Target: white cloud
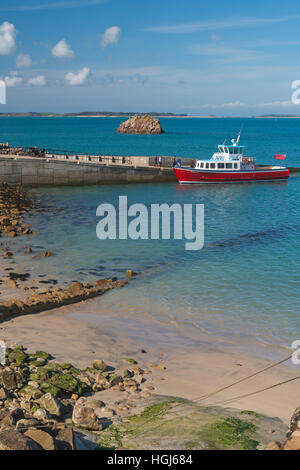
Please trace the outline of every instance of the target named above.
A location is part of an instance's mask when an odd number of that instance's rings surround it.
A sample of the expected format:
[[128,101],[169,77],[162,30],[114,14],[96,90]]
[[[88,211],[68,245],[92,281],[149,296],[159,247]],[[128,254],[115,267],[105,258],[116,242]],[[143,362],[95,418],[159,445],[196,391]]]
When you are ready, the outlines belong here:
[[77,74],[72,72],[70,72],[65,75],[65,78],[69,85],[76,86],[81,85],[85,83],[88,76],[90,72],[90,69],[87,67],[83,67]]
[[34,77],[28,80],[27,83],[28,85],[35,86],[42,86],[46,85],[46,80],[45,76],[41,75]]
[[277,107],[284,108],[290,107],[292,106],[292,102],[290,100],[286,101],[277,101],[262,103],[255,103],[257,104],[251,103],[252,104],[242,102],[238,100],[234,102],[229,102],[221,104],[206,104],[202,106],[202,108],[211,109],[225,109],[252,108],[279,108]]
[[103,48],[105,48],[107,45],[116,43],[119,41],[119,37],[121,32],[121,29],[117,26],[113,26],[109,28],[105,30],[105,31],[101,36],[101,43]]
[[8,77],[7,75],[4,79],[4,81],[7,87],[15,87],[21,84],[23,80],[21,76],[20,78],[18,75],[18,72],[14,71],[12,71]]
[[164,25],[145,28],[144,31],[163,33],[189,33],[205,31],[214,31],[219,30],[236,28],[240,28],[285,22],[291,20],[300,18],[298,14],[294,16],[289,16],[278,18],[268,18],[246,17],[241,17],[229,18],[222,20],[210,20],[188,23],[179,24],[171,25]]
[[65,39],[61,39],[52,49],[51,52],[53,56],[60,58],[72,58],[76,56],[71,48],[71,47],[66,41]]
[[14,25],[13,24],[6,21],[0,26],[0,55],[10,55],[14,52],[16,45],[16,36],[17,32]]
[[72,1],[63,1],[48,3],[41,3],[33,5],[29,4],[29,5],[12,6],[4,7],[0,7],[0,11],[34,11],[48,9],[61,9],[81,7],[97,5],[104,4],[108,0],[74,0]]
[[32,60],[30,56],[31,55],[21,53],[17,56],[16,61],[16,66],[19,67],[30,67],[32,64]]

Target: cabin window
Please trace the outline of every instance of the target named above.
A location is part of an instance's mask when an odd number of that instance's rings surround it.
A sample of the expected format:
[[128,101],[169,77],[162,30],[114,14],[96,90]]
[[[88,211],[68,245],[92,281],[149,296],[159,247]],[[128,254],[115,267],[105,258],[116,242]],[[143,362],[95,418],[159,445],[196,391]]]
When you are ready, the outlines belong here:
[[215,163],[211,163],[210,165],[211,169],[215,169]]
[[202,161],[200,166],[202,167],[200,168],[204,168],[204,163]]
[[232,169],[232,163],[226,163],[226,169]]
[[218,169],[224,169],[224,163],[218,163]]
[[238,164],[236,163],[234,163],[234,169],[238,169]]
[[205,168],[208,169],[209,169],[209,163],[206,163]]

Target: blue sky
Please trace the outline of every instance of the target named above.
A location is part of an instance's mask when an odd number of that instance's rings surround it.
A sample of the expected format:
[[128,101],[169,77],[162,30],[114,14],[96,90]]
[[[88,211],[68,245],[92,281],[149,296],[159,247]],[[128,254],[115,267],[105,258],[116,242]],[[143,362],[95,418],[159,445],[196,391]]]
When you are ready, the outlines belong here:
[[49,112],[92,111],[136,111],[181,112],[196,115],[213,115],[242,116],[267,113],[300,114],[300,105],[291,104],[292,82],[300,78],[300,8],[295,1],[256,1],[248,2],[216,0],[206,1],[192,0],[180,1],[168,0],[147,2],[139,0],[2,0],[0,6],[0,78],[7,83],[7,105],[0,105],[0,112],[45,111]]

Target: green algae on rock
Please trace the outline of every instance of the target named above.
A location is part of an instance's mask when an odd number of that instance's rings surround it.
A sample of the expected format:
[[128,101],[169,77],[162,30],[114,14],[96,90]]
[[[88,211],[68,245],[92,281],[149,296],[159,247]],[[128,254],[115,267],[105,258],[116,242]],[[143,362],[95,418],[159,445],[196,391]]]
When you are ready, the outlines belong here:
[[229,410],[213,407],[205,407],[190,401],[167,397],[157,397],[152,399],[141,414],[137,416],[130,417],[119,424],[115,424],[101,433],[98,446],[99,449],[151,449],[157,450],[161,449],[188,450],[196,449],[203,450],[252,450],[260,446],[264,447],[268,442],[271,428],[274,438],[282,437],[286,431],[286,427],[281,421],[263,416],[259,418],[253,416],[241,417],[238,410]]

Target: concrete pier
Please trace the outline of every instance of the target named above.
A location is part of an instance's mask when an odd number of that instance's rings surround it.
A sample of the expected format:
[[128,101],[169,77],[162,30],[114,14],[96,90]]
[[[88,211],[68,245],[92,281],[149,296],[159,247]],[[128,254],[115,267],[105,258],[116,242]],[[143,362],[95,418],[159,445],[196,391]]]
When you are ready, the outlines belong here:
[[10,184],[29,186],[87,185],[96,184],[111,184],[160,182],[177,181],[171,168],[151,166],[148,157],[134,157],[130,161],[126,160],[125,163],[120,163],[119,158],[124,161],[123,157],[111,157],[107,158],[101,157],[101,162],[98,157],[75,157],[68,156],[67,158],[52,156],[48,158],[40,158],[10,155],[0,155],[0,183],[6,182]]

